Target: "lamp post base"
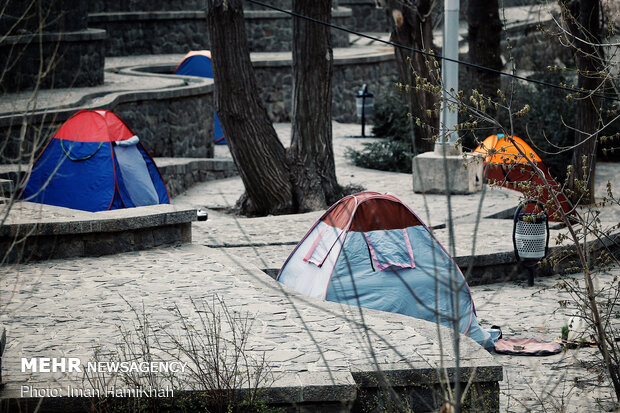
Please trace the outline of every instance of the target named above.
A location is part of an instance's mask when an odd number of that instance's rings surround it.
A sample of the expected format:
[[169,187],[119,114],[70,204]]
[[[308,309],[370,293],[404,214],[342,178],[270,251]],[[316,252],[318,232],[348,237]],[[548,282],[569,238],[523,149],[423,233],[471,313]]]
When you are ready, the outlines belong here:
[[[467,154],[446,154],[445,156],[436,149],[434,152],[429,152],[423,153],[413,158],[412,164],[413,170],[413,192],[424,193],[445,194],[449,193],[454,194],[468,194],[477,192],[482,189],[483,179],[483,158]],[[446,144],[444,152],[448,152],[448,148]]]

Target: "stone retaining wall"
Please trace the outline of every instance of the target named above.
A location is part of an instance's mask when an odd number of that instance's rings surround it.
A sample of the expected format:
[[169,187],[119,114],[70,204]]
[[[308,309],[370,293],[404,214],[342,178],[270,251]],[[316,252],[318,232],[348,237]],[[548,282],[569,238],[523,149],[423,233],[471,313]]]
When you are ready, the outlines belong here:
[[382,33],[389,32],[389,25],[387,19],[385,9],[378,7],[378,2],[375,0],[340,0],[340,6],[352,9],[352,17],[350,21],[350,28],[358,32],[380,32]]
[[199,9],[195,11],[111,12],[89,14],[89,26],[105,29],[108,33],[108,39],[106,43],[106,56],[120,56],[175,53],[183,54],[191,50],[209,49],[208,33],[205,14],[203,10]]
[[66,120],[80,109],[107,109],[117,114],[141,140],[151,155],[155,157],[185,157],[208,158],[213,156],[213,90],[212,81],[194,79],[184,87],[155,90],[143,90],[119,92],[102,104],[93,104],[89,106],[77,105],[71,108],[37,113],[26,118],[28,125],[24,139],[20,141],[20,133],[22,117],[18,115],[0,117],[0,133],[6,144],[0,149],[0,156],[10,160],[14,163],[27,163],[36,141],[37,152],[42,150],[46,143]]
[[206,10],[206,0],[176,0],[172,1],[168,0],[90,0],[88,3],[88,13],[118,12],[153,11],[169,10],[171,11],[190,10]]
[[[134,12],[105,12],[89,14],[89,26],[105,29],[108,33],[106,44],[106,56],[121,56],[151,54],[184,53],[190,50],[210,49],[210,44],[206,22],[206,14],[203,8],[191,10],[144,11]],[[249,47],[251,52],[269,52],[290,51],[292,47],[292,17],[277,11],[267,10],[249,10],[244,13],[246,22],[246,29]],[[348,26],[348,20],[351,16],[351,10],[342,8],[333,10],[332,22],[339,25]],[[348,33],[338,30],[332,30],[332,47],[347,47],[349,43]]]
[[151,99],[145,99],[121,103],[114,108],[114,112],[122,118],[140,138],[151,155],[157,157],[185,157],[208,158],[213,157],[213,102],[212,93],[184,97],[182,96],[156,96]]
[[[92,13],[119,11],[135,11],[139,10],[146,11],[171,10],[206,10],[206,0],[177,0],[173,1],[167,0],[92,0],[88,2],[88,11]],[[280,8],[290,10],[292,6],[292,0],[260,0],[260,2]],[[268,10],[265,7],[248,1],[242,1],[244,10]],[[332,0],[333,7],[337,7],[340,0]]]
[[[246,31],[250,50],[256,52],[273,52],[288,51],[292,50],[293,29],[292,24],[292,19],[289,15],[276,11],[263,8],[263,10],[247,11],[244,14],[246,21]],[[350,19],[352,15],[351,9],[339,8],[332,11],[332,23],[339,26],[350,27]],[[349,37],[348,33],[340,30],[331,29],[332,48],[349,47]]]
[[0,93],[4,93],[39,88],[58,88],[92,86],[103,84],[104,50],[105,31],[87,29],[87,2],[76,0],[55,0],[53,1],[5,1],[0,8],[0,64]]
[[208,159],[164,159],[158,158],[155,161],[164,179],[170,196],[174,197],[182,193],[198,182],[202,182],[225,178],[237,175],[237,170],[232,160]]
[[41,31],[45,33],[58,33],[78,31],[86,29],[86,18],[88,11],[88,2],[81,0],[62,0],[32,1],[21,0],[17,1],[3,1],[0,11],[0,35],[15,35],[19,33],[36,33]]
[[[364,83],[368,84],[369,91],[376,94],[393,88],[397,78],[396,65],[392,54],[365,58],[347,59],[338,60],[334,62],[332,85],[332,119],[341,122],[357,122],[355,95]],[[272,120],[276,122],[290,122],[292,114],[291,100],[292,96],[292,70],[288,61],[277,64],[264,65],[259,62],[255,64],[257,82],[261,90],[261,97]]]
[[[64,88],[103,85],[103,75],[105,55],[104,51],[105,31],[96,29],[86,29],[74,32],[35,34],[8,36],[0,42],[0,54],[3,58],[0,64],[3,75],[0,81],[0,93],[7,93],[32,89],[36,86],[40,88]],[[41,54],[43,59],[41,67]]]
[[9,252],[6,256],[7,263],[87,256],[97,256],[141,250],[166,245],[172,245],[191,242],[191,222],[196,219],[196,211],[192,209],[178,209],[171,205],[156,205],[151,206],[93,213],[69,210],[75,213],[70,217],[52,217],[48,221],[36,219],[30,223],[8,224],[0,226],[0,250]]

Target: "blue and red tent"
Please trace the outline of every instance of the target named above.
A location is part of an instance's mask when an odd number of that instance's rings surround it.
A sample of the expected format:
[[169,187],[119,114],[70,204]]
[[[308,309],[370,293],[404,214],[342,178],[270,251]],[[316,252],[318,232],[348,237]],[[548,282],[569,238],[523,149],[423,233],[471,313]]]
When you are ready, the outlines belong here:
[[22,192],[22,200],[94,212],[99,211],[150,205],[170,203],[169,195],[161,175],[152,158],[132,131],[114,113],[104,110],[84,110],[76,113],[61,126],[35,162]]
[[[200,51],[189,51],[174,71],[174,73],[178,75],[188,75],[209,78],[213,79],[213,71],[210,51],[206,50],[202,50]],[[214,109],[214,144],[226,144],[224,133],[220,124],[216,111]]]

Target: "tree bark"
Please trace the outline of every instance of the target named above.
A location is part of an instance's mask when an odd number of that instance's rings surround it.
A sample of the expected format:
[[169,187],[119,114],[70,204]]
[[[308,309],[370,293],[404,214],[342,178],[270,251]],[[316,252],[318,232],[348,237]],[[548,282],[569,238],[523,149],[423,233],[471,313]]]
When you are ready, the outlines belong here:
[[216,109],[224,131],[231,153],[244,184],[247,198],[241,204],[243,213],[261,215],[293,212],[293,190],[290,178],[285,149],[275,131],[264,107],[261,102],[250,58],[245,29],[241,0],[207,0],[207,21],[211,45],[216,101]]
[[[600,44],[600,0],[589,0],[571,1],[561,0],[560,4],[564,20],[573,38],[569,40],[572,44],[574,57],[578,71],[577,90],[595,91],[602,81],[600,77],[602,49],[595,44]],[[572,174],[567,181],[569,197],[574,204],[591,204],[595,202],[594,193],[597,137],[599,126],[599,97],[591,96],[586,92],[578,97],[575,126],[575,147],[572,160]]]
[[[293,70],[294,74],[293,115],[291,145],[288,152],[294,191],[294,198],[298,212],[302,212],[324,208],[328,204],[332,203],[340,196],[340,188],[337,183],[333,151],[331,114],[333,57],[329,27],[299,18],[293,18]],[[331,16],[331,0],[293,0],[293,12],[329,23]]]
[[[414,148],[419,153],[433,150],[434,144],[432,140],[433,130],[437,130],[439,122],[439,100],[434,94],[415,90],[417,76],[431,80],[430,70],[434,69],[433,65],[426,66],[426,56],[400,48],[395,48],[395,52],[399,75],[402,83],[413,88],[406,93],[407,102],[413,119],[419,118],[423,124],[421,126],[414,124]],[[385,0],[384,3],[391,30],[391,41],[406,46],[422,50],[434,50],[431,13],[434,0]],[[430,117],[427,110],[431,110]]]
[[[501,71],[502,65],[500,54],[500,47],[502,24],[499,17],[498,0],[468,0],[467,10],[469,54],[469,62]],[[471,87],[487,97],[495,98],[497,90],[501,88],[500,74],[474,68],[468,68],[468,75]]]
[[[331,83],[333,58],[329,28],[303,19],[293,19],[293,61],[294,75],[293,120],[291,146],[287,151],[280,141],[260,100],[247,43],[241,0],[207,0],[207,22],[210,34],[217,111],[232,155],[247,191],[239,201],[241,212],[250,215],[260,215],[302,212],[324,208],[339,199],[342,189],[337,183],[333,151],[331,109],[332,92]],[[293,11],[323,21],[331,21],[331,0],[304,1],[294,0]]]

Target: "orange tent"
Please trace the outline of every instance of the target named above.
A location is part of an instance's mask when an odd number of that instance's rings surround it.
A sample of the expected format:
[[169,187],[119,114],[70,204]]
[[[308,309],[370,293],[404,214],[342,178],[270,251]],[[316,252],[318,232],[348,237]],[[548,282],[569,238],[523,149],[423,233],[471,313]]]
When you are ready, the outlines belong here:
[[[545,204],[549,219],[553,221],[561,221],[558,206],[553,200],[550,188],[555,194],[562,210],[565,214],[571,214],[572,206],[542,160],[526,142],[515,136],[511,137],[500,134],[488,136],[473,152],[484,156],[485,175],[487,183],[494,183],[523,193],[527,199],[537,200]],[[535,204],[530,204],[524,212],[534,212]],[[544,179],[537,173],[535,167],[543,173]]]

